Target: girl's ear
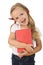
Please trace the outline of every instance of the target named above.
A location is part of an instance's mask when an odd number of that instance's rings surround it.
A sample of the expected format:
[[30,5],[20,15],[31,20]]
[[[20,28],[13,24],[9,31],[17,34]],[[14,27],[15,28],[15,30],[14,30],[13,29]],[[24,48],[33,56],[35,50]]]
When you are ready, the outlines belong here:
[[7,18],[10,20],[15,20],[12,18]]

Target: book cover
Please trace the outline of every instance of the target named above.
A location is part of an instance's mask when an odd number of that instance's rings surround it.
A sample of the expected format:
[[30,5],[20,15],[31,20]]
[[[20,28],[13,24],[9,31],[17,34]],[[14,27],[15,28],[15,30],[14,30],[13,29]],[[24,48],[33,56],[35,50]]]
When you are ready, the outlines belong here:
[[[27,29],[16,30],[16,40],[20,42],[22,42],[28,44],[32,44],[32,36],[31,29],[29,28]],[[18,48],[18,52],[23,52],[24,49],[22,48]]]

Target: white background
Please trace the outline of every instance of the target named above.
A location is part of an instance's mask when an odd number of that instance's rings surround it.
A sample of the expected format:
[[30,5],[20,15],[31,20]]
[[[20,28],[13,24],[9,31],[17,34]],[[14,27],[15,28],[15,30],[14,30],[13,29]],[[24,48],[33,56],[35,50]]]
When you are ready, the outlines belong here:
[[[8,39],[10,32],[10,27],[13,22],[14,21],[10,21],[8,18],[10,17],[10,10],[11,6],[17,2],[19,2],[23,4],[28,7],[28,8],[30,11],[31,16],[32,16],[35,21],[35,23],[40,32],[40,34],[42,42],[42,46],[43,46],[43,0],[0,0],[0,65],[11,65],[11,57],[12,51],[8,44]],[[43,50],[42,50],[36,54],[35,59],[36,62],[35,65],[39,65],[43,64]],[[42,49],[43,49],[43,48],[42,48]]]

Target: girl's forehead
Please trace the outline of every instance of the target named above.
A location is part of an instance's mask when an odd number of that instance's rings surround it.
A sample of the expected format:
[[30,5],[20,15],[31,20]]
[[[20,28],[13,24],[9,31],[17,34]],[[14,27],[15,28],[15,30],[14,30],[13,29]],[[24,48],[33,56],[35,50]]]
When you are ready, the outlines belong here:
[[16,16],[17,15],[25,11],[22,7],[17,7],[13,10],[12,14]]
[[16,12],[20,12],[25,10],[21,7],[17,7],[14,9],[14,13],[16,10]]

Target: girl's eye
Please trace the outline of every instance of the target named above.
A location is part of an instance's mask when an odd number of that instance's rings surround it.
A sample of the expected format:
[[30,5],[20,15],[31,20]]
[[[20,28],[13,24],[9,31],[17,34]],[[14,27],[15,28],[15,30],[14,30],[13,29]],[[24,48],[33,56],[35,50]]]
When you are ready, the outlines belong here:
[[15,18],[18,19],[18,17]]
[[19,14],[22,15],[23,15],[23,13]]

